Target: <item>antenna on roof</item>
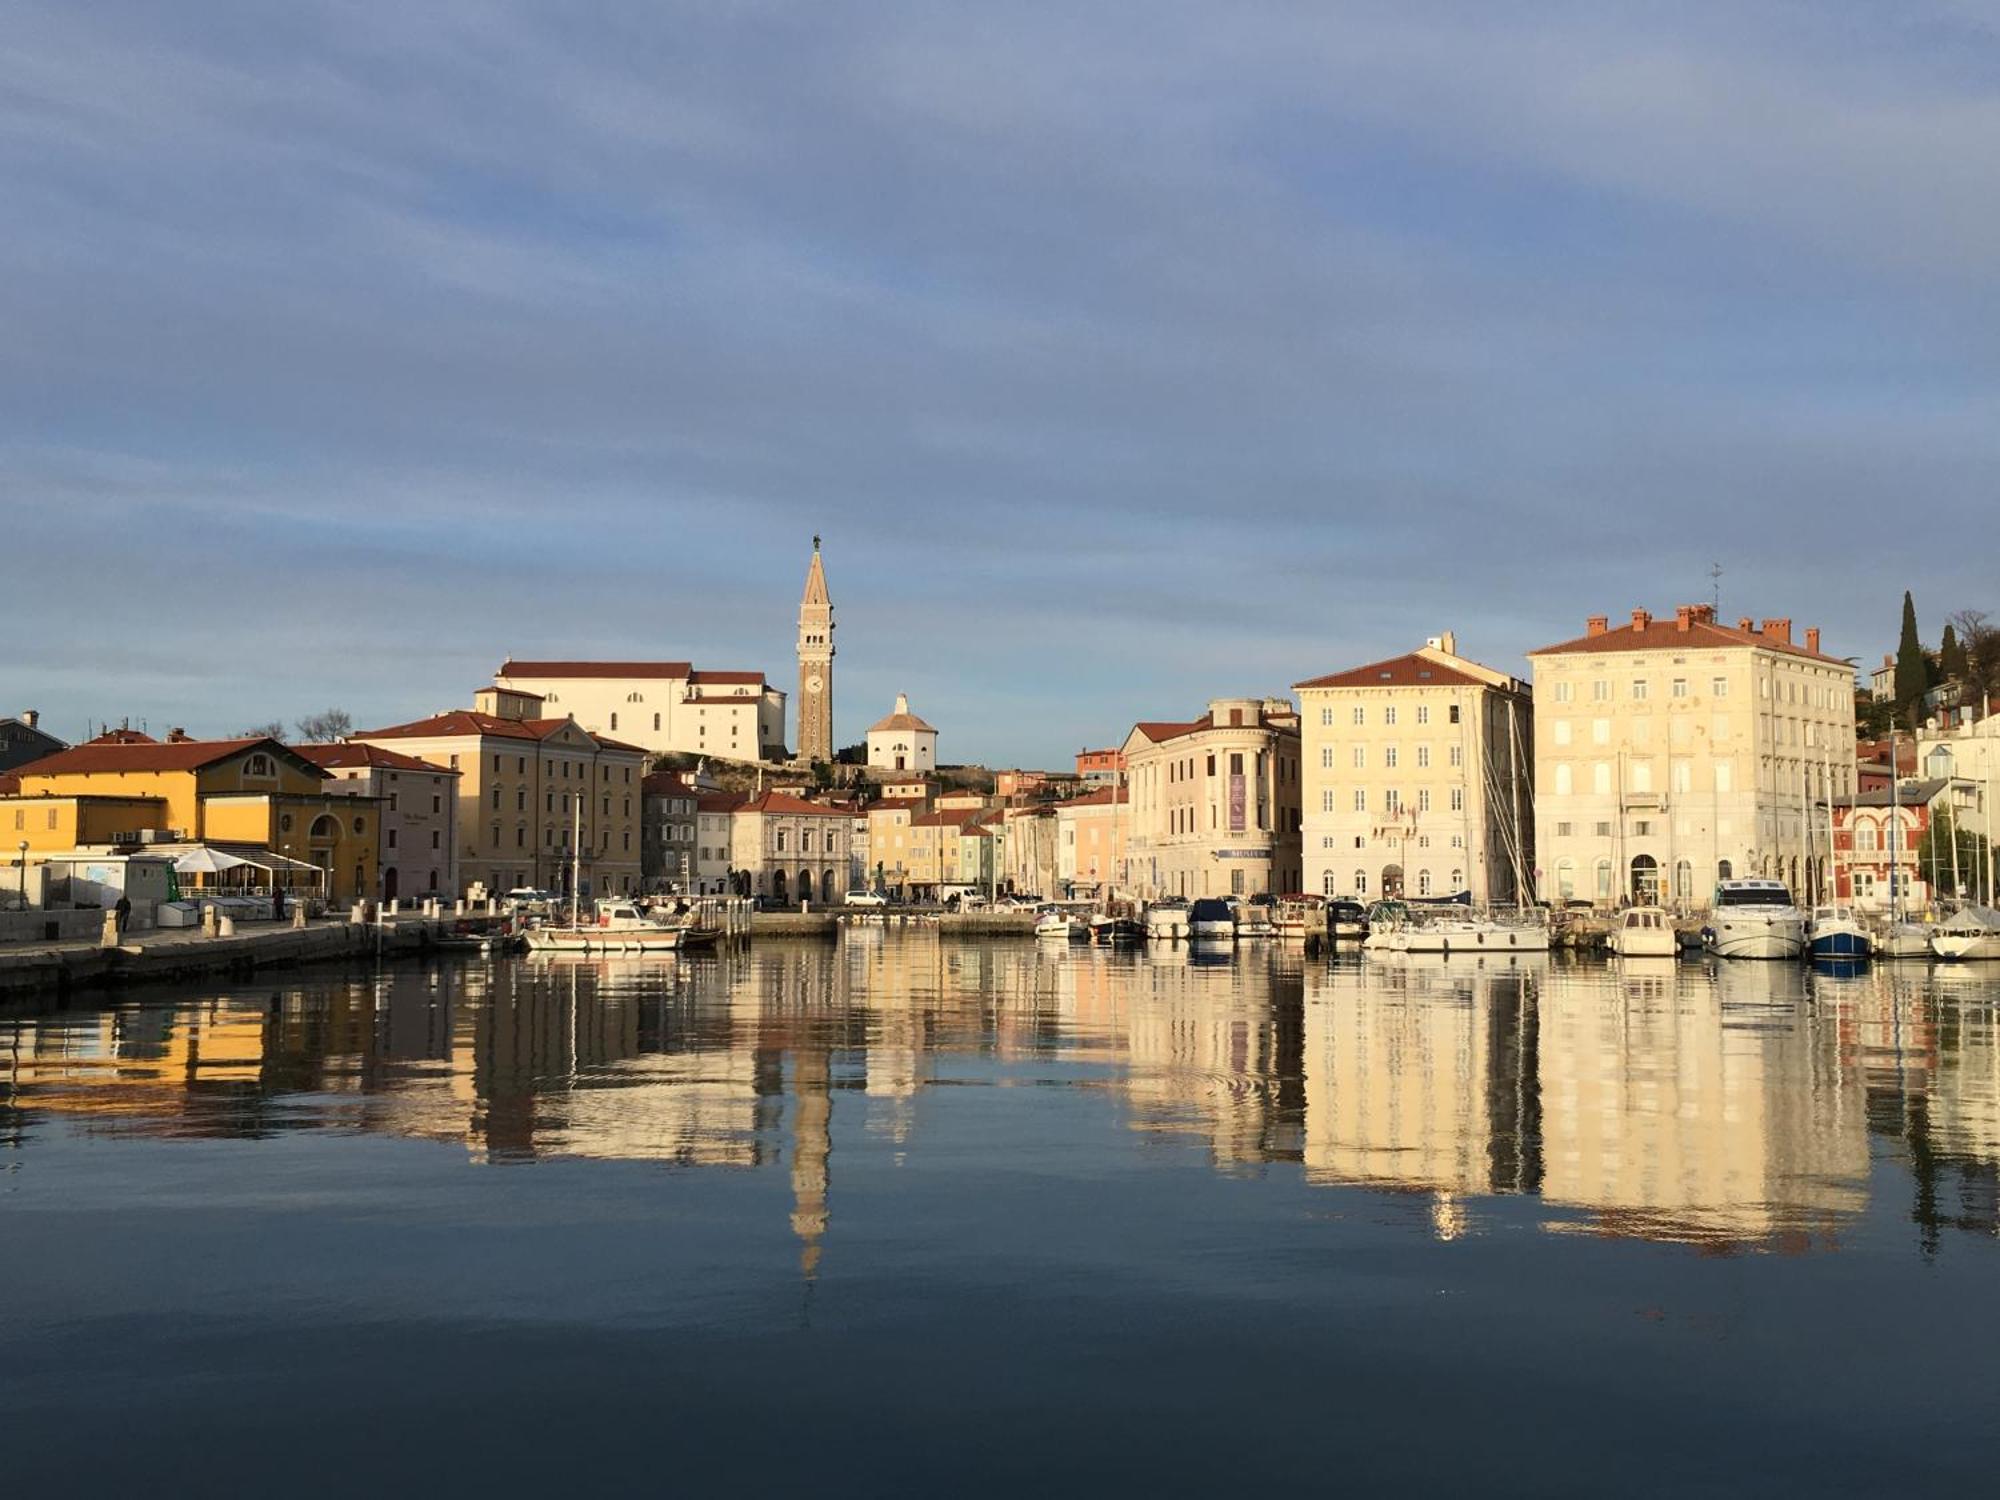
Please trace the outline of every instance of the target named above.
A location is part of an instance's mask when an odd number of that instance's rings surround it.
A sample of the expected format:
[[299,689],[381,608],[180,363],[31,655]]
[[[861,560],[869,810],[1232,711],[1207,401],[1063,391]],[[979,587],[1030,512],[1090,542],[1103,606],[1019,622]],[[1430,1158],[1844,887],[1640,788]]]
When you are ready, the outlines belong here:
[[1724,572],[1721,563],[1717,561],[1712,563],[1709,573],[1712,586],[1712,603],[1718,618],[1720,618],[1720,581]]

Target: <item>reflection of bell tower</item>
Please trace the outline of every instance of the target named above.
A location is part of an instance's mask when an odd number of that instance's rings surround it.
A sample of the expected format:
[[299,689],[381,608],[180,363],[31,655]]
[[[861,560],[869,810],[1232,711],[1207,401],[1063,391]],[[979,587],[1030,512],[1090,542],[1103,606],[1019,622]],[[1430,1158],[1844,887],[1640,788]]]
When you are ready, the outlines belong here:
[[810,565],[800,610],[797,651],[799,667],[798,710],[798,755],[802,760],[830,762],[834,759],[832,709],[833,612],[820,557],[820,537],[815,534]]
[[790,1227],[802,1243],[801,1272],[809,1282],[815,1277],[821,1256],[821,1242],[829,1223],[828,1199],[831,1101],[831,1061],[827,1048],[803,1043],[795,1054],[794,1069],[795,1112],[791,1170],[794,1203]]

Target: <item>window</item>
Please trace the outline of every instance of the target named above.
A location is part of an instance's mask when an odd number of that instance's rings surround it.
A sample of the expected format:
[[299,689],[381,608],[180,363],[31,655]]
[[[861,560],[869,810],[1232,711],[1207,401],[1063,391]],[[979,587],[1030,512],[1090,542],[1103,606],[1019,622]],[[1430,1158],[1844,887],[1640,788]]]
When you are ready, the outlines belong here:
[[1332,898],[1336,893],[1336,876],[1330,868],[1323,873],[1322,888],[1322,894]]
[[1554,686],[1554,700],[1559,703],[1568,703],[1572,701],[1573,695],[1573,685],[1568,681],[1559,681]]
[[1635,678],[1630,685],[1631,700],[1636,702],[1647,701],[1649,697],[1649,680],[1642,678]]
[[656,712],[652,715],[653,722],[652,727],[655,732],[661,731],[662,725],[662,717],[660,713]]
[[1351,718],[1352,725],[1361,726],[1365,724],[1366,720],[1365,706],[1356,706],[1352,709]]
[[1429,744],[1420,744],[1416,749],[1416,764],[1419,769],[1429,768],[1431,761],[1430,748]]
[[1572,766],[1566,762],[1555,766],[1555,792],[1559,795],[1571,795],[1574,791]]
[[1428,813],[1431,809],[1431,791],[1429,787],[1419,788],[1417,795],[1417,808],[1420,813]]
[[1448,759],[1450,767],[1459,768],[1463,766],[1463,746],[1454,743],[1449,749]]
[[1723,676],[1714,676],[1711,681],[1711,694],[1717,698],[1723,698],[1728,696],[1728,679]]
[[618,714],[614,711],[609,716],[609,731],[614,732],[619,728],[618,720]]
[[1322,769],[1332,769],[1334,762],[1334,748],[1331,744],[1322,746],[1321,761]]
[[1712,764],[1714,787],[1715,792],[1719,794],[1730,793],[1733,789],[1733,765],[1729,760],[1717,759]]
[[1572,837],[1573,825],[1570,821],[1558,821],[1555,825],[1555,832],[1557,837],[1564,838]]
[[1685,699],[1688,695],[1688,683],[1686,678],[1682,677],[1672,678],[1671,689],[1671,696],[1676,699]]
[[1321,812],[1329,814],[1335,812],[1335,793],[1332,788],[1322,789],[1322,801]]
[[1606,718],[1597,718],[1592,720],[1592,743],[1599,745],[1607,745],[1610,741],[1610,720]]
[[1321,710],[1320,722],[1323,727],[1331,727],[1333,723],[1333,709],[1329,706],[1323,706]]
[[1418,705],[1416,709],[1416,724],[1426,726],[1429,722],[1429,705]]
[[1448,707],[1448,722],[1455,725],[1460,723],[1460,705],[1453,704]]
[[1432,881],[1431,872],[1426,868],[1419,871],[1417,884],[1419,896],[1428,896],[1432,894]]
[[1556,883],[1558,899],[1566,900],[1574,898],[1576,870],[1575,861],[1568,859],[1558,861],[1556,868]]
[[1352,747],[1351,760],[1353,769],[1366,769],[1367,759],[1366,747],[1358,744]]
[[1686,793],[1692,791],[1692,763],[1685,759],[1676,759],[1671,763],[1670,782],[1672,791],[1676,793]]
[[1607,838],[1611,837],[1612,825],[1610,821],[1598,821],[1593,826],[1593,836],[1599,838]]
[[1365,788],[1356,788],[1353,793],[1353,811],[1359,813],[1365,813],[1367,809],[1367,793]]
[[1451,872],[1449,889],[1454,892],[1464,889],[1463,871],[1455,867]]
[[1385,768],[1394,769],[1398,767],[1398,746],[1390,745],[1384,748],[1384,758],[1383,763]]
[[1393,816],[1401,813],[1402,805],[1399,790],[1392,788],[1384,790],[1384,811]]
[[1631,790],[1636,793],[1649,793],[1653,790],[1652,783],[1652,769],[1651,762],[1647,760],[1635,760],[1629,763]]
[[1612,862],[1607,858],[1597,861],[1595,873],[1595,891],[1597,899],[1601,901],[1608,901],[1612,894]]
[[1592,765],[1592,781],[1593,793],[1599,795],[1608,795],[1612,790],[1611,766],[1609,762],[1599,761]]
[[393,849],[397,847],[397,830],[392,828],[387,831],[386,839],[388,848]]
[[1592,681],[1592,702],[1608,702],[1611,697],[1611,685],[1608,679],[1597,679]]
[[501,790],[497,786],[491,789],[490,798],[491,806],[492,810],[500,810],[501,804]]
[[1859,852],[1873,853],[1877,848],[1877,832],[1872,824],[1862,823],[1855,830],[1855,849]]
[[1385,706],[1383,713],[1383,723],[1387,726],[1394,726],[1397,722],[1397,711],[1395,705]]
[[1462,812],[1464,808],[1464,788],[1460,786],[1453,786],[1450,792],[1450,809],[1455,812]]
[[1353,888],[1357,897],[1366,895],[1368,887],[1368,877],[1364,870],[1358,869],[1354,871],[1353,882]]

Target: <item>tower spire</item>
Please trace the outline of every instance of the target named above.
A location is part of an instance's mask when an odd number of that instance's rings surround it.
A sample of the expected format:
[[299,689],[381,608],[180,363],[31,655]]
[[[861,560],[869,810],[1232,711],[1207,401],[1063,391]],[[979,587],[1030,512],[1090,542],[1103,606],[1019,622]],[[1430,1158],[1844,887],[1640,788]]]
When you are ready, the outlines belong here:
[[798,726],[798,755],[802,760],[831,762],[834,753],[832,723],[832,666],[835,653],[833,609],[823,567],[820,535],[815,536],[799,613],[797,650],[799,670]]

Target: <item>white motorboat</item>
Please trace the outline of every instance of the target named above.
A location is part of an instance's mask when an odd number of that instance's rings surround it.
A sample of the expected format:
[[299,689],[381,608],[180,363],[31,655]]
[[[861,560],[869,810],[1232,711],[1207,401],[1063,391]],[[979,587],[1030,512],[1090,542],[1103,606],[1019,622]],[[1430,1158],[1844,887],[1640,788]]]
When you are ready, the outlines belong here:
[[1806,918],[1794,904],[1787,888],[1781,881],[1748,878],[1721,880],[1716,887],[1712,911],[1704,931],[1704,944],[1719,957],[1749,959],[1797,959],[1804,953],[1806,944]]
[[1218,898],[1204,898],[1194,902],[1188,909],[1188,935],[1192,940],[1215,942],[1233,942],[1236,934],[1235,920],[1226,902]]
[[1169,898],[1152,902],[1145,909],[1142,917],[1146,937],[1151,940],[1168,941],[1186,939],[1189,935],[1189,907],[1186,901]]
[[1239,940],[1275,937],[1278,930],[1275,922],[1273,905],[1253,901],[1234,906],[1235,937]]
[[1328,903],[1325,914],[1326,931],[1329,938],[1337,944],[1359,944],[1369,934],[1369,924],[1366,910],[1360,903],[1349,900],[1337,900]]
[[1932,951],[1937,958],[1951,962],[1965,961],[2000,960],[2000,909],[1973,904],[1963,907],[1952,916],[1936,924],[1931,933]]
[[665,920],[643,911],[626,900],[600,902],[595,920],[530,927],[521,936],[530,952],[615,954],[675,952],[715,942],[718,932],[689,921]]
[[1607,937],[1610,952],[1627,959],[1653,959],[1678,957],[1679,940],[1670,914],[1660,907],[1647,905],[1627,908]]
[[1040,938],[1064,941],[1083,941],[1089,938],[1089,928],[1087,923],[1061,908],[1052,906],[1044,908],[1038,913],[1034,929],[1035,935]]
[[1326,907],[1324,897],[1299,895],[1281,898],[1272,909],[1272,922],[1277,936],[1288,940],[1303,941],[1314,935],[1323,935],[1326,931]]
[[1850,906],[1831,904],[1816,907],[1808,924],[1807,941],[1810,956],[1816,959],[1861,960],[1873,957],[1874,940]]

